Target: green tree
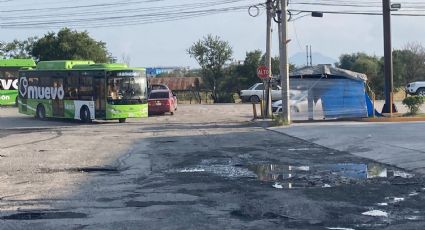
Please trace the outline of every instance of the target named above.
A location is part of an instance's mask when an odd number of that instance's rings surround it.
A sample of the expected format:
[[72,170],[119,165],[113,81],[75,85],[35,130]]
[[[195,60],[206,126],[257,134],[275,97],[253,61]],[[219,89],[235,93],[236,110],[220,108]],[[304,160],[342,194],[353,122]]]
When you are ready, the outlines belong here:
[[383,70],[383,60],[376,56],[370,56],[364,53],[355,53],[353,54],[344,54],[340,56],[339,61],[336,65],[339,68],[345,69],[361,73],[366,74],[368,78],[368,84],[372,90],[377,96],[379,98],[383,96],[384,83]]
[[106,48],[106,43],[99,41],[97,41],[90,37],[87,31],[81,32],[73,31],[65,27],[56,34],[54,32],[50,32],[35,42],[31,53],[38,61],[53,60],[92,60],[96,62],[110,62],[110,56]]
[[[261,65],[265,65],[265,57],[261,51],[262,50],[255,50],[246,53],[246,56],[242,64],[232,65],[227,68],[226,79],[226,90],[232,92],[239,93],[241,89],[246,89],[256,83],[261,81],[257,76],[257,68]],[[279,69],[279,58],[275,56],[272,60],[272,74],[277,77],[280,74]],[[290,65],[289,70],[291,71],[294,69],[294,65]]]
[[34,44],[37,40],[37,37],[29,37],[28,39],[24,40],[21,41],[16,39],[11,42],[7,43],[8,42],[0,42],[0,56],[3,58],[20,58],[24,59],[28,58],[32,58],[31,54],[30,53],[32,49]]
[[246,56],[242,65],[237,65],[235,66],[233,71],[234,71],[231,75],[234,82],[234,84],[236,92],[238,92],[243,89],[247,88],[253,84],[260,81],[258,77],[257,76],[257,67],[261,65],[261,61],[262,53],[260,50],[255,50],[246,53]]
[[420,107],[424,102],[425,104],[425,97],[421,96],[410,96],[412,97],[407,97],[401,102],[408,107],[410,111],[410,115],[416,115],[419,111]]
[[[280,74],[280,68],[279,70],[280,60],[278,56],[276,57],[271,57],[271,72],[273,76],[276,76]],[[264,53],[261,59],[261,65],[266,65],[266,58]]]
[[224,67],[225,63],[231,59],[233,53],[232,49],[227,41],[223,41],[217,36],[208,35],[202,39],[197,41],[186,51],[191,57],[195,58],[198,63],[202,69],[202,76],[204,80],[205,85],[212,91],[212,96],[215,102],[221,102],[222,94],[226,92],[220,92],[220,87],[224,78]]
[[422,79],[425,73],[425,48],[421,44],[417,43],[409,43],[401,50],[397,50],[393,51],[394,80],[394,85],[396,88],[405,86],[407,83]]

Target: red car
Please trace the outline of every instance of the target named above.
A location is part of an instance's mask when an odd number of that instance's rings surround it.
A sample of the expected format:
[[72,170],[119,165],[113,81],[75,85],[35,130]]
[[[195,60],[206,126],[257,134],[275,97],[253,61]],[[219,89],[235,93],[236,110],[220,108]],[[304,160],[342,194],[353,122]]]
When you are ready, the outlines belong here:
[[149,95],[148,102],[148,110],[149,114],[163,114],[169,112],[172,116],[177,109],[177,99],[175,95],[169,90],[161,89],[157,89],[159,90],[152,90]]

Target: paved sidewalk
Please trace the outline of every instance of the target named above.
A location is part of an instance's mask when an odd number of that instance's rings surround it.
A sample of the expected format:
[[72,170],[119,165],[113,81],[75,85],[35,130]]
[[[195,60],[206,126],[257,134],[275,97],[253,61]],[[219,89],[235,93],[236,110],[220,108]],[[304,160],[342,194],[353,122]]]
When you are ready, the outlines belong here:
[[274,127],[270,129],[303,139],[326,147],[342,151],[346,151],[355,155],[375,160],[379,162],[389,164],[419,173],[425,173],[425,122],[393,123],[372,123],[350,122],[319,122],[315,123],[294,124],[288,127]]

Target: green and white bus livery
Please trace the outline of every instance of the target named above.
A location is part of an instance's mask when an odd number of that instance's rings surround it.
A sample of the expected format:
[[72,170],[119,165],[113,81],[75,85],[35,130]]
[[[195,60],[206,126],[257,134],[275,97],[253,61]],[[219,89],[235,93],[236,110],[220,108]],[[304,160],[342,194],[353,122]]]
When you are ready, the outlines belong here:
[[35,67],[36,65],[33,59],[0,59],[0,105],[17,105],[18,85],[18,70],[25,67]]
[[114,119],[125,122],[126,118],[139,118],[148,116],[147,93],[147,82],[145,69],[141,68],[130,68],[123,64],[96,64],[91,61],[40,61],[35,69],[21,70],[19,76],[19,94],[18,101],[20,113],[34,116],[40,119],[44,119],[49,117],[78,119],[84,122],[90,122],[95,119],[109,120]]

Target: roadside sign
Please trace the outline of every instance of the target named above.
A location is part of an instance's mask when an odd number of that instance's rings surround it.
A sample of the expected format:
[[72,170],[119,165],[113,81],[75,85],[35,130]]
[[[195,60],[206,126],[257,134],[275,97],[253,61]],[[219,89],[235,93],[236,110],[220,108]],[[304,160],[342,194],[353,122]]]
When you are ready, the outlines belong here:
[[259,66],[257,69],[257,76],[261,79],[265,79],[269,77],[269,70],[267,66]]

